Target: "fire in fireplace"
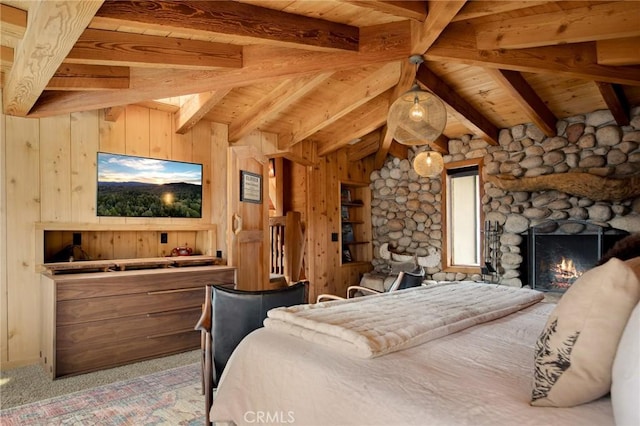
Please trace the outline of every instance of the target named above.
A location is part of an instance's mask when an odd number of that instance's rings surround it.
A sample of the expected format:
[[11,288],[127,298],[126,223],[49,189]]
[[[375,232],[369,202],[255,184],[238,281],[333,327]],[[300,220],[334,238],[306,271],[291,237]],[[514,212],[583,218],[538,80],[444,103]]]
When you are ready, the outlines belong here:
[[572,259],[567,259],[563,256],[560,263],[555,265],[552,272],[552,280],[550,284],[553,288],[565,289],[571,286],[572,283],[581,275],[576,268],[574,263]]
[[528,279],[528,283],[533,288],[544,291],[559,292],[564,292],[576,281],[579,276],[594,266],[603,254],[618,240],[626,236],[628,232],[604,225],[580,221],[560,220],[556,221],[547,221],[529,228],[528,233],[524,236],[526,246],[523,251],[528,261],[526,267],[521,269],[521,276]]

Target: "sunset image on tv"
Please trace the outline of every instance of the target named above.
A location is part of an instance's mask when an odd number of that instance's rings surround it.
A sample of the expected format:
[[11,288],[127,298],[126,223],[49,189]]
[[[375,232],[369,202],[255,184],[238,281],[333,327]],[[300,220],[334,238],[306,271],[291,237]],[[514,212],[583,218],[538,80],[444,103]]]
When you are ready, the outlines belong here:
[[191,163],[107,153],[98,153],[98,161],[97,216],[139,217],[173,217],[196,218],[202,217],[202,164]]

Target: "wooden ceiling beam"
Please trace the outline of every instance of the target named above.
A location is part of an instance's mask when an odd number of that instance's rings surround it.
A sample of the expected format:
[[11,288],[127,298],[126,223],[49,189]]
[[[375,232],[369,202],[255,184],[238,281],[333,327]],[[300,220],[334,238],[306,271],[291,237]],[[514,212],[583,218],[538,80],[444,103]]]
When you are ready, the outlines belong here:
[[398,60],[406,60],[410,54],[411,28],[407,20],[394,23],[361,28],[361,50],[357,52],[338,52],[302,51],[298,49],[264,45],[245,46],[243,56],[244,65],[242,69],[219,70],[168,70],[150,68],[144,69],[133,68],[131,72],[131,89],[124,89],[110,95],[105,92],[48,92],[42,95],[30,113],[31,117],[49,116],[78,111],[98,109],[116,105],[136,103],[146,100],[178,96],[237,86],[243,86],[328,71],[335,71]]
[[379,128],[385,123],[388,109],[389,98],[391,91],[389,90],[373,99],[369,102],[346,115],[327,130],[320,131],[313,135],[312,141],[316,142],[318,156],[324,156],[336,151],[346,146],[350,141],[361,137]]
[[[400,78],[390,97],[390,105],[404,93],[410,90],[415,81],[416,66],[410,63],[409,60],[404,60],[401,64]],[[382,140],[374,161],[376,169],[383,166],[392,143],[396,123],[391,123],[387,122],[382,130]]]
[[101,4],[103,0],[79,1],[73,0],[52,2],[43,0],[30,5],[30,18],[23,38],[15,52],[14,63],[6,79],[3,91],[3,100],[4,112],[9,115],[25,116],[34,105],[68,53],[89,23]]
[[602,65],[622,66],[627,65],[640,65],[640,37],[631,37],[631,38],[604,40],[600,40],[596,42],[597,62]]
[[640,14],[640,2],[619,1],[587,6],[579,8],[515,18],[510,18],[495,22],[478,25],[476,28],[478,48],[487,50],[500,49],[517,49],[569,43],[574,43],[608,39],[640,36],[640,26],[637,21]]
[[604,100],[616,121],[619,126],[626,126],[630,124],[629,105],[626,97],[621,87],[617,85],[601,82],[596,82],[598,88]]
[[472,106],[443,81],[423,63],[418,69],[416,79],[423,85],[446,103],[456,114],[465,126],[479,135],[488,143],[492,145],[498,145],[498,129],[483,115]]
[[325,20],[287,13],[272,9],[231,1],[216,1],[186,0],[179,2],[156,0],[106,0],[96,15],[94,22],[99,25],[118,25],[127,26],[127,22],[134,22],[138,25],[143,23],[146,28],[167,31],[182,31],[186,29],[204,34],[218,33],[232,36],[248,43],[258,41],[262,44],[268,41],[293,47],[316,48],[326,50],[338,50],[359,51],[359,31],[357,27]]
[[348,145],[347,150],[347,157],[348,161],[353,162],[361,160],[371,155],[376,153],[379,149],[381,138],[381,129],[376,129],[376,130],[364,136],[356,143]]
[[0,46],[0,69],[4,72],[9,72],[13,64],[14,50],[13,48],[6,46]]
[[441,34],[464,5],[467,0],[453,0],[443,1],[431,0],[428,4],[428,14],[426,19],[423,24],[418,27],[415,32],[416,35],[412,43],[412,53],[419,54],[426,52]]
[[0,4],[0,37],[1,45],[13,48],[22,40],[26,31],[27,23],[27,12],[23,10],[9,6],[4,4]]
[[334,72],[327,72],[312,76],[306,76],[295,79],[286,79],[265,96],[256,102],[247,110],[233,121],[229,124],[229,142],[236,142],[257,128],[269,118],[286,108],[294,104],[329,78]]
[[183,39],[91,29],[86,29],[69,53],[64,62],[100,65],[115,65],[128,66],[196,69],[211,68],[242,68],[242,46],[196,40]]
[[422,22],[426,19],[427,13],[427,1],[389,1],[367,0],[340,0],[343,2],[352,4],[363,7],[369,8],[376,11],[408,19],[410,19]]
[[453,22],[477,18],[485,16],[497,14],[536,6],[550,2],[550,0],[537,1],[533,0],[522,1],[520,0],[516,1],[499,0],[495,1],[469,1],[455,17],[452,21]]
[[523,72],[557,74],[580,79],[601,81],[626,85],[640,86],[640,67],[613,67],[600,65],[597,61],[595,42],[556,46],[551,46],[509,50],[480,50],[477,46],[474,32],[469,30],[468,26],[461,22],[451,24],[424,55],[426,60],[435,61],[447,61],[491,68],[508,69]]
[[130,87],[130,69],[126,67],[94,65],[74,64],[62,64],[55,73],[46,86],[45,90],[67,91],[108,90],[125,89]]
[[397,84],[400,71],[400,63],[396,61],[379,67],[366,78],[351,86],[347,92],[342,92],[338,97],[333,93],[329,93],[313,116],[309,116],[287,135],[283,135],[278,141],[278,148],[286,149],[309,137],[323,128],[333,123]]
[[556,136],[556,123],[558,119],[519,72],[515,71],[486,68],[486,70],[492,77],[521,107],[529,118],[546,136],[551,137]]
[[179,134],[185,134],[190,130],[216,105],[232,90],[227,88],[193,95],[181,106],[179,110],[174,113],[174,118],[175,132]]
[[446,135],[442,134],[435,140],[430,142],[429,143],[430,147],[434,150],[444,155],[449,154],[448,144],[449,140],[449,139]]
[[401,144],[396,141],[393,141],[390,148],[388,153],[393,156],[400,159],[404,159],[408,158],[409,149],[410,148],[406,145]]

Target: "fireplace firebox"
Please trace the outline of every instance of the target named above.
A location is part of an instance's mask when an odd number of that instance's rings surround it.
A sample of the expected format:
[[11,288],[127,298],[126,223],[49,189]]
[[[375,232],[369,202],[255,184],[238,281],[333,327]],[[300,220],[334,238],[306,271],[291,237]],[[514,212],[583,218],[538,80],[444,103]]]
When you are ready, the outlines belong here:
[[573,220],[546,221],[534,226],[530,227],[524,239],[523,250],[527,271],[521,271],[521,277],[527,277],[529,286],[540,291],[555,292],[564,292],[575,282],[578,277],[595,265],[605,252],[611,248],[618,240],[629,234],[625,231],[613,228],[607,225]]

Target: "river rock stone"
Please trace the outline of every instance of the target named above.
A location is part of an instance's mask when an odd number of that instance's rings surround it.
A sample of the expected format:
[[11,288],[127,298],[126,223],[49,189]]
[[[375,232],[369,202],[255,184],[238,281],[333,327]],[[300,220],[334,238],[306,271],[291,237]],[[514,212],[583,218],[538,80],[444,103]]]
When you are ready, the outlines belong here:
[[598,221],[606,222],[613,216],[611,209],[608,205],[599,204],[595,204],[587,209],[588,211],[589,217],[591,220]]
[[592,148],[595,147],[596,143],[596,138],[594,134],[586,134],[582,136],[581,136],[577,143],[578,147],[582,149]]
[[610,125],[596,129],[596,138],[599,145],[610,146],[614,146],[621,142],[622,137],[622,133],[621,129],[617,126]]
[[526,136],[532,139],[537,142],[541,142],[544,139],[545,135],[538,127],[532,124],[528,125],[527,124],[526,132]]
[[529,221],[526,217],[519,215],[512,215],[508,216],[504,224],[504,229],[506,232],[517,233],[521,233],[527,230],[529,226]]
[[568,142],[565,138],[561,137],[554,137],[546,140],[542,142],[542,148],[546,151],[544,152],[549,152],[555,150],[560,149],[566,146]]
[[624,163],[627,159],[627,155],[622,151],[618,149],[612,149],[607,155],[607,163],[610,165],[616,165]]
[[508,129],[501,129],[499,133],[498,140],[499,144],[502,146],[506,146],[510,144],[513,140],[511,133]]
[[564,152],[560,150],[554,150],[556,151],[551,151],[545,154],[544,154],[543,158],[544,162],[545,165],[554,166],[564,161],[566,156]]
[[583,123],[573,123],[567,127],[566,132],[567,139],[569,143],[573,143],[577,142],[580,137],[583,133],[584,132],[585,124]]
[[541,156],[545,153],[544,149],[539,145],[532,145],[534,146],[527,147],[525,150],[525,157]]
[[534,168],[540,166],[544,163],[543,158],[540,156],[529,156],[524,159],[520,162],[520,166],[524,168],[529,169]]
[[640,143],[640,131],[634,131],[625,134],[622,140],[626,142],[631,142]]
[[579,163],[579,167],[583,167],[587,168],[592,167],[600,167],[606,165],[606,158],[600,155],[591,155],[580,160]]
[[609,110],[599,110],[591,113],[587,115],[585,124],[588,126],[592,126],[597,128],[607,123],[615,121],[614,120],[613,116]]

